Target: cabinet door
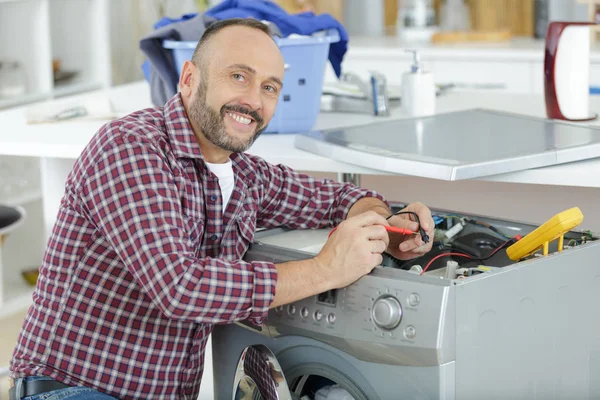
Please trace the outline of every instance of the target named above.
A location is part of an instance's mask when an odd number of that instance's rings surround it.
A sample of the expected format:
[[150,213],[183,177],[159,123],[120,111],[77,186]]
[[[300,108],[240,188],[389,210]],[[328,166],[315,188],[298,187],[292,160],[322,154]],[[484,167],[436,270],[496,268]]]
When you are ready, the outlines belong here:
[[[456,84],[456,90],[467,91],[494,91],[512,93],[531,93],[534,86],[532,79],[531,62],[511,61],[478,61],[474,60],[422,57],[422,63],[424,70],[433,72],[436,84]],[[411,62],[409,57],[393,57],[387,56],[366,58],[351,55],[345,58],[342,66],[343,72],[353,72],[366,81],[369,77],[369,71],[376,70],[384,74],[391,85],[402,85],[402,74],[410,70]],[[335,80],[335,75],[329,66],[325,74],[325,81],[330,82]],[[539,72],[542,77],[543,69]]]
[[478,91],[485,90],[512,93],[531,93],[530,67],[528,62],[508,61],[486,61],[438,59],[433,64],[433,70],[436,83],[441,84],[457,84],[457,90],[472,91]]
[[[367,59],[362,57],[345,57],[342,66],[342,73],[351,72],[356,74],[367,83],[370,76],[369,71],[376,71],[385,75],[388,82],[393,85],[400,85],[402,81],[402,74],[410,70],[411,61],[407,58],[399,58],[384,57],[371,59]],[[328,66],[325,73],[325,82],[333,82],[336,78],[331,67]],[[427,69],[431,62],[425,60],[424,64]]]
[[0,109],[49,98],[51,92],[52,80],[50,65],[50,42],[48,32],[48,0],[34,0],[32,1],[0,1],[0,64],[4,64],[0,71]]

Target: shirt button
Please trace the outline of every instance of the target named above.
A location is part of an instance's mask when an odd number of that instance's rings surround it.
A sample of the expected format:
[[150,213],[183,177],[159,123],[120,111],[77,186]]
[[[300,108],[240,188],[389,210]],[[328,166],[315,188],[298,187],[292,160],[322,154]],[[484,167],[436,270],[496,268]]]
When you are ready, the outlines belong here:
[[217,240],[218,236],[215,234],[214,234],[209,238],[214,241]]
[[217,196],[215,195],[211,195],[210,198],[211,201],[215,202],[217,200]]

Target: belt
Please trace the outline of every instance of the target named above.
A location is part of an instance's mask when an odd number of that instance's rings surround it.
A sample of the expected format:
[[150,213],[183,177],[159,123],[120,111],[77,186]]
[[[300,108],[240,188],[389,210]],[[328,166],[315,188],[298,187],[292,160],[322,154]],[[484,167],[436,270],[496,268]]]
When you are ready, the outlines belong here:
[[70,386],[54,380],[34,380],[26,381],[23,377],[18,379],[14,379],[14,385],[9,390],[9,400],[19,400],[23,398],[70,387]]

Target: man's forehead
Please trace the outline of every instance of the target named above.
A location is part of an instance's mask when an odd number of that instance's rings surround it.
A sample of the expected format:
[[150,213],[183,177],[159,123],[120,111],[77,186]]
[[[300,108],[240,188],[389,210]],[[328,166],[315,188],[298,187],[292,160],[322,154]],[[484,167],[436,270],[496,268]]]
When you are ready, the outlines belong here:
[[217,32],[214,35],[210,40],[214,44],[233,46],[242,43],[253,43],[257,46],[268,48],[271,48],[278,51],[277,46],[273,40],[268,34],[258,29],[245,26],[228,26]]
[[210,57],[213,61],[213,65],[218,68],[226,68],[232,65],[247,65],[259,73],[264,73],[270,75],[276,75],[283,79],[283,58],[279,49],[274,41],[262,31],[252,28],[235,26],[223,29],[215,34],[209,50],[211,53]]

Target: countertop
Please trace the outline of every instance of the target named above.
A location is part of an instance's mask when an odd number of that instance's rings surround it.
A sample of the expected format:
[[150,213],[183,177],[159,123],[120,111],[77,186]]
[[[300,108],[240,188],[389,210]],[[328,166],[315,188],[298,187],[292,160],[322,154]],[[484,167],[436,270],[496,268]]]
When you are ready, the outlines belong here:
[[[0,120],[3,128],[0,132],[0,154],[6,155],[73,159],[77,157],[93,135],[106,120],[84,121],[70,121],[57,123],[35,124],[27,124],[25,120],[26,106],[0,111]],[[360,173],[367,174],[386,175],[385,172],[356,166],[332,160],[294,148],[294,134],[263,134],[249,151],[275,164],[282,163],[298,170],[309,171]],[[437,99],[436,112],[446,112],[477,108],[486,108],[545,118],[545,108],[543,96],[522,94],[449,92]],[[600,178],[597,173],[600,168],[600,158],[585,161],[492,176],[481,180],[490,181],[592,187],[600,187]],[[124,115],[132,111],[150,106],[148,84],[142,81],[73,97],[68,100],[93,96],[108,96],[119,115]],[[399,109],[394,109],[390,117],[377,117],[367,114],[331,113],[322,112],[318,118],[315,129],[325,129],[381,121],[385,118],[404,118]],[[591,100],[591,110],[600,111],[600,98],[593,96]],[[600,122],[596,120],[588,124],[600,127]]]

